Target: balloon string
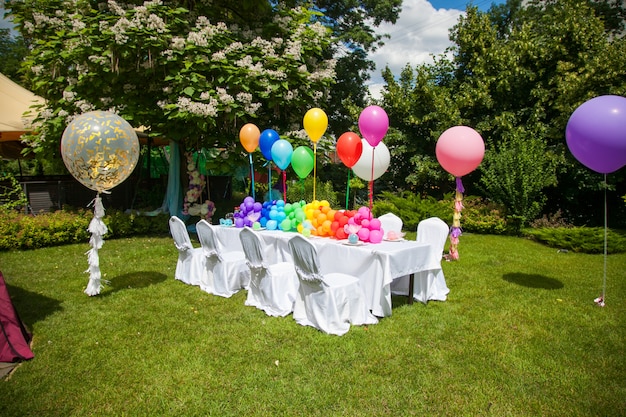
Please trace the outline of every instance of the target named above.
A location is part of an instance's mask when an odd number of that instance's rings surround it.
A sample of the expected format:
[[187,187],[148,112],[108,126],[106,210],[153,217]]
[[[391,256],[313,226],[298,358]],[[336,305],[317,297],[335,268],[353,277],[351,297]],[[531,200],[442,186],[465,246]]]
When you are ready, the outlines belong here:
[[282,171],[283,177],[283,201],[286,202],[287,202],[286,189],[287,191],[286,184],[286,171],[284,170]]
[[250,153],[249,152],[250,170],[251,181],[252,191],[252,196],[255,201],[256,201],[255,190],[255,185],[254,172],[252,154]]
[[372,150],[372,154],[371,175],[371,179],[369,185],[369,207],[371,211],[373,207],[373,198],[374,168],[374,158],[375,146]]
[[268,201],[272,201],[272,190],[271,171],[271,161],[269,161],[268,164],[268,192],[269,198],[268,196]]
[[314,142],[314,168],[313,187],[313,200],[316,200],[316,142]]
[[607,255],[608,251],[607,242],[607,191],[606,193],[607,188],[607,184],[606,173],[604,175],[604,271],[603,276],[602,299],[600,305],[604,306],[605,304],[606,283],[607,273]]
[[348,171],[347,188],[346,194],[346,198],[345,209],[348,210],[349,201],[350,187],[350,173],[351,169],[349,167]]

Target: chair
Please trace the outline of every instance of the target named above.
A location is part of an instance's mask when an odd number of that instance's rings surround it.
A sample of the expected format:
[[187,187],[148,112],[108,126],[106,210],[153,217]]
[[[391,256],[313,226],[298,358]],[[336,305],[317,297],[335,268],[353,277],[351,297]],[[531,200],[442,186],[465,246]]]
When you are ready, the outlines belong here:
[[295,302],[293,316],[297,323],[304,326],[311,326],[329,334],[342,335],[349,331],[350,325],[376,324],[379,320],[371,314],[365,301],[365,296],[357,277],[341,273],[321,273],[317,251],[314,245],[302,236],[297,235],[289,240],[289,247],[292,254],[297,275],[300,281],[298,296]]
[[412,288],[413,297],[409,300],[413,299],[426,303],[431,300],[445,301],[449,292],[441,266],[444,248],[449,232],[449,227],[444,221],[437,217],[433,217],[420,221],[417,228],[417,235],[416,240],[421,243],[428,243],[432,247],[430,259],[428,263],[428,268],[410,276],[405,276],[392,281],[391,290],[393,294],[409,295],[409,289]]
[[240,231],[239,236],[251,275],[245,305],[252,306],[264,311],[268,316],[286,316],[292,312],[297,294],[299,283],[294,266],[289,262],[281,262],[268,265],[264,260],[264,248],[261,238],[249,228],[245,228]]
[[401,236],[403,223],[401,218],[393,213],[388,213],[381,215],[378,219],[381,223],[381,227],[384,233],[383,239],[387,239],[388,232],[393,231],[399,236]]
[[201,248],[194,248],[191,242],[185,223],[179,217],[172,216],[169,221],[169,229],[179,254],[176,267],[175,275],[175,279],[179,280],[187,284],[194,285],[199,285],[201,276],[203,275],[204,267],[204,256]]
[[205,260],[206,267],[200,283],[200,288],[204,291],[216,295],[229,298],[243,288],[248,286],[250,279],[250,272],[246,263],[244,253],[240,251],[230,251],[226,252],[222,250],[211,226],[206,220],[202,219],[196,225],[196,229],[206,261]]

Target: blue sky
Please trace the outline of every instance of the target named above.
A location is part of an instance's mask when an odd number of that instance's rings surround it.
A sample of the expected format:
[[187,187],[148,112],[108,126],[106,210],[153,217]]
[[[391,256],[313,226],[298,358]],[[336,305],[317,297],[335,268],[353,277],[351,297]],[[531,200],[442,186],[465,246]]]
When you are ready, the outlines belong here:
[[432,61],[432,55],[440,55],[450,44],[448,36],[450,28],[456,23],[468,4],[476,6],[481,10],[486,11],[493,4],[501,4],[506,0],[475,0],[471,1],[457,0],[404,0],[401,13],[395,25],[382,25],[376,32],[389,34],[391,38],[385,40],[385,45],[369,56],[376,63],[376,69],[370,74],[371,79],[367,86],[374,97],[379,97],[379,92],[383,85],[383,81],[380,73],[388,65],[394,75],[399,75],[402,69],[408,64],[413,66]]

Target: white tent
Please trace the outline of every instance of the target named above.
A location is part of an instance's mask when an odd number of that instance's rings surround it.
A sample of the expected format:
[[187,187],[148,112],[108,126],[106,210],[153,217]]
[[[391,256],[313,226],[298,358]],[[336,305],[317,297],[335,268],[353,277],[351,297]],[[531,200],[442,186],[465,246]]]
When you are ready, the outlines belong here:
[[30,110],[31,105],[44,103],[43,99],[17,84],[4,75],[0,73],[0,153],[5,156],[14,158],[18,156],[22,146],[19,141],[22,135],[28,131],[25,121],[24,114]]

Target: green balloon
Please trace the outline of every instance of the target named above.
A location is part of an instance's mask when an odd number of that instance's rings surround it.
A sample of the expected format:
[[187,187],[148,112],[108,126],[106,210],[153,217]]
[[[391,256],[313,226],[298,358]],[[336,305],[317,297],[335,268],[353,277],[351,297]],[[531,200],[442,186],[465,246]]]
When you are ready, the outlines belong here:
[[283,220],[280,225],[281,230],[286,231],[290,231],[291,229],[292,224],[291,220],[286,218],[286,219]]
[[291,165],[294,170],[299,178],[303,179],[307,177],[313,169],[314,165],[314,156],[313,151],[309,148],[305,146],[299,146],[293,151],[291,161]]

